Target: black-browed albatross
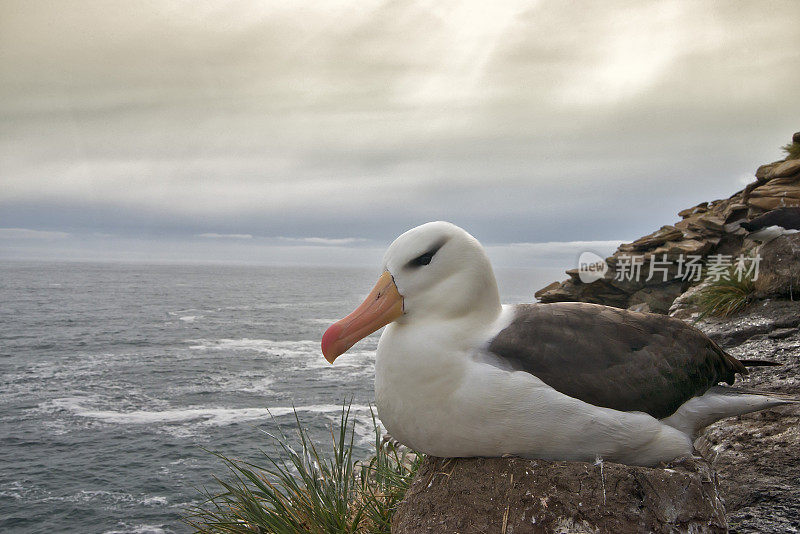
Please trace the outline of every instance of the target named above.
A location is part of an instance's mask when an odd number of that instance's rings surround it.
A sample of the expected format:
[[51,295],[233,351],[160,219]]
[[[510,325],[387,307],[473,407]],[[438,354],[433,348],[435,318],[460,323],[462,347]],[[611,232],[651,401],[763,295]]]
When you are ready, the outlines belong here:
[[747,222],[740,223],[740,226],[749,232],[747,238],[756,242],[765,243],[783,235],[788,235],[800,232],[800,207],[784,207],[775,209],[758,216]]
[[591,461],[598,458],[636,465],[650,465],[692,455],[692,441],[699,430],[716,420],[794,401],[765,394],[752,394],[717,386],[718,382],[734,383],[735,373],[746,373],[745,366],[696,329],[677,319],[584,303],[566,303],[501,306],[493,269],[480,243],[463,229],[446,222],[431,222],[407,231],[395,240],[384,255],[383,273],[365,301],[352,313],[329,328],[322,337],[322,353],[331,363],[360,339],[388,324],[379,341],[376,358],[375,395],[380,419],[394,439],[418,451],[439,457],[506,456]]

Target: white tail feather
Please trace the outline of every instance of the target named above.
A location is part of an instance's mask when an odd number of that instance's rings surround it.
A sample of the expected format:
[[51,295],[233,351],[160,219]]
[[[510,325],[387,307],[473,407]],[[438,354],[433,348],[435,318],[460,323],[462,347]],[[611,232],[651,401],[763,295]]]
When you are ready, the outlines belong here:
[[692,398],[679,407],[677,411],[668,417],[663,419],[662,422],[679,430],[694,438],[698,432],[707,426],[721,419],[757,411],[772,407],[796,403],[797,400],[783,398],[765,393],[744,392],[720,387],[714,387],[701,396]]

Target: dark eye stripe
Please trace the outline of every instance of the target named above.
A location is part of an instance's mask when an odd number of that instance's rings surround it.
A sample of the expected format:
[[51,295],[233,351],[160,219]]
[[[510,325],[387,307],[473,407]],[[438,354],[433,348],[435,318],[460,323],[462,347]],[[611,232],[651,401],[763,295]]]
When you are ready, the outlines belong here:
[[409,266],[416,267],[427,265],[430,263],[436,251],[429,251],[412,260],[408,264]]
[[442,247],[445,243],[443,242],[438,243],[432,248],[426,252],[408,262],[405,266],[415,268],[430,264],[434,256]]

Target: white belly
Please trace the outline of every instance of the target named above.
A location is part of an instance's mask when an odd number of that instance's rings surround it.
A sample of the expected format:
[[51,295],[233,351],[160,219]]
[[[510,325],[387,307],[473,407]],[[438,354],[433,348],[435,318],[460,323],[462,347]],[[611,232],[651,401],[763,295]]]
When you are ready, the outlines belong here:
[[375,399],[381,421],[394,438],[415,450],[439,457],[501,456],[506,454],[539,458],[592,461],[599,457],[631,464],[649,465],[691,454],[692,446],[688,436],[646,414],[635,412],[623,412],[594,406],[560,393],[528,373],[507,371],[475,360],[468,352],[457,354],[437,354],[417,346],[417,352],[405,350],[400,339],[391,339],[392,334],[387,330],[381,340],[376,365]]

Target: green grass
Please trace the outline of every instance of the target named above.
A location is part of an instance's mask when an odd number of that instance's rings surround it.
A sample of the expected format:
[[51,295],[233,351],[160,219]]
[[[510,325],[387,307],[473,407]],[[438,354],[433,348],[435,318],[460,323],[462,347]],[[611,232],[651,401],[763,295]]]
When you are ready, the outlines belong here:
[[800,159],[800,143],[793,142],[783,146],[782,149],[787,155],[787,159]]
[[722,317],[728,317],[746,308],[751,301],[755,290],[752,277],[743,275],[740,279],[731,268],[728,280],[722,278],[711,283],[700,291],[694,299],[700,310],[699,320],[709,316]]
[[203,503],[189,510],[183,521],[200,533],[242,533],[389,534],[392,517],[421,461],[421,457],[401,449],[390,443],[382,443],[380,430],[373,413],[372,422],[375,430],[374,455],[368,462],[355,461],[353,457],[355,430],[348,405],[343,405],[338,428],[331,428],[332,452],[326,455],[312,441],[295,412],[295,439],[290,439],[279,427],[279,435],[269,435],[283,453],[278,457],[262,452],[261,465],[242,460],[230,459],[221,454],[215,453],[229,469],[229,476],[225,479],[215,477],[217,492],[201,491],[205,498]]

